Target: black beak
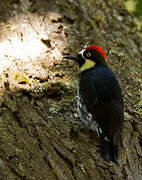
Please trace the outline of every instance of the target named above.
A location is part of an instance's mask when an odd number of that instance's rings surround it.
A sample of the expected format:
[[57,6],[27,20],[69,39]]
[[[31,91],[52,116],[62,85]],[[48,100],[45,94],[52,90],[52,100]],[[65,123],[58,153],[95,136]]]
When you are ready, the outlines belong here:
[[68,59],[72,60],[77,61],[78,57],[79,56],[73,55],[74,56],[66,55],[68,56],[64,56],[63,59]]

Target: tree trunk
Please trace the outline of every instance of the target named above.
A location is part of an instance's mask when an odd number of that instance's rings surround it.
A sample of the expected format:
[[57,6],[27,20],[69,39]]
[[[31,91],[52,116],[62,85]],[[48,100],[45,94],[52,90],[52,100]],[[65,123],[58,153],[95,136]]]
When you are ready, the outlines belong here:
[[[6,0],[0,3],[0,80],[0,175],[0,179],[5,180],[52,180],[56,179],[63,180],[108,180],[112,179],[117,180],[125,179],[132,180],[142,180],[142,148],[141,101],[139,96],[142,91],[141,85],[142,81],[141,77],[142,61],[141,62],[142,38],[141,31],[137,30],[137,26],[133,18],[125,9],[121,0],[107,0],[103,1],[85,0]],[[102,46],[106,53],[109,60],[108,63],[110,67],[119,79],[124,93],[125,103],[125,119],[123,124],[122,139],[121,146],[119,152],[119,165],[105,162],[100,155],[99,138],[95,132],[91,133],[80,121],[77,115],[76,104],[76,92],[77,80],[79,71],[77,65],[72,62],[62,60],[62,55],[68,53],[72,54],[76,53],[84,47],[84,46],[95,44]]]

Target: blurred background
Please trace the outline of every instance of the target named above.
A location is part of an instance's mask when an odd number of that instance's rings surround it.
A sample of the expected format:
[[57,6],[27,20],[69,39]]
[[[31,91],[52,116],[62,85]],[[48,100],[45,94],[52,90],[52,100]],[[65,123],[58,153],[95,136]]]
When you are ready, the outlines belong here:
[[141,20],[142,16],[142,0],[128,0],[125,2],[125,6],[128,11],[133,14],[135,14],[133,15],[137,18],[135,20],[138,26],[138,28],[141,28],[142,26],[142,20],[141,22],[142,18]]

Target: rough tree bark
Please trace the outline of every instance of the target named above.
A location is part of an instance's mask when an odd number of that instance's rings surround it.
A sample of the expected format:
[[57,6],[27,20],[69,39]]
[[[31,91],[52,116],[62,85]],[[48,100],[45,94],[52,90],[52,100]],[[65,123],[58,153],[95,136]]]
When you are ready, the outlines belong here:
[[[52,180],[56,179],[63,180],[106,180],[115,179],[142,180],[142,136],[141,113],[141,103],[139,96],[142,89],[140,86],[142,83],[142,63],[141,59],[142,47],[142,36],[141,31],[138,31],[134,19],[125,9],[121,0],[86,0],[6,0],[0,2],[0,179],[5,180],[17,180],[21,179],[30,180]],[[105,162],[100,155],[99,140],[95,133],[90,133],[80,122],[77,116],[76,105],[76,81],[79,72],[77,66],[71,62],[62,61],[62,55],[66,53],[73,53],[78,52],[82,47],[96,43],[104,48],[109,60],[109,65],[119,78],[123,89],[125,100],[125,120],[123,125],[122,140],[119,155],[119,165]]]

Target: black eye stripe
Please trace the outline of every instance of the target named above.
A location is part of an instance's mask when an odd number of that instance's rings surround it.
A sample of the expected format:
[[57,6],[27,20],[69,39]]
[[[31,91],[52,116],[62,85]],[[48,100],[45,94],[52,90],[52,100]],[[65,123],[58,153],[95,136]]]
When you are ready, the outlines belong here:
[[78,61],[77,61],[80,67],[85,63],[85,59],[81,57],[83,56],[80,54],[78,54]]

